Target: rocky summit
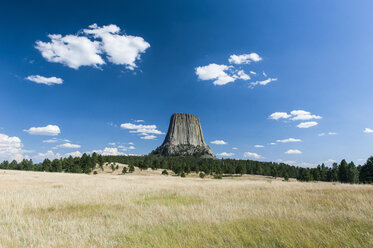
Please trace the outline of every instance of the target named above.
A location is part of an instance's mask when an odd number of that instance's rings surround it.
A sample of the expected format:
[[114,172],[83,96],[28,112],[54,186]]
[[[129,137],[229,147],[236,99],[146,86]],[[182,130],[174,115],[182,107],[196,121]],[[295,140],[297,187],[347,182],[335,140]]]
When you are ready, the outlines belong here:
[[211,148],[205,144],[204,140],[201,126],[199,118],[195,115],[183,113],[174,113],[171,118],[168,131],[164,141],[162,145],[152,152],[152,154],[155,154],[167,156],[186,156],[190,155],[206,157],[213,157],[213,154]]

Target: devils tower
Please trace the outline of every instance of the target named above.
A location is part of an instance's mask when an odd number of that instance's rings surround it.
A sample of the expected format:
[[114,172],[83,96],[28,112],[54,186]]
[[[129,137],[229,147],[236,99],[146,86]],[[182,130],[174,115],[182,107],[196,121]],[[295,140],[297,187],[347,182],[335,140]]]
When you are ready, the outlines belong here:
[[190,155],[208,157],[213,157],[213,154],[211,148],[205,144],[204,140],[201,126],[199,118],[195,115],[183,113],[176,113],[171,116],[171,118],[167,134],[164,141],[162,145],[151,153],[154,154],[169,156],[186,156]]

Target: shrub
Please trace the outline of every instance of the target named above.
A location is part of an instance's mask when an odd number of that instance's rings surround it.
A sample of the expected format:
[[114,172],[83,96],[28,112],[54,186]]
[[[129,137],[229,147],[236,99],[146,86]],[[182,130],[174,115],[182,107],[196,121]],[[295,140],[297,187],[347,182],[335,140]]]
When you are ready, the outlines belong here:
[[183,171],[180,176],[182,177],[186,177],[185,173]]
[[97,171],[94,171],[93,173],[94,175],[98,174]]
[[163,170],[161,174],[164,175],[168,175],[168,174],[167,170]]
[[127,167],[123,167],[122,172],[122,174],[126,174],[127,172]]
[[206,175],[204,174],[206,173],[201,172],[200,174],[199,172],[199,177],[203,179]]
[[289,181],[289,177],[287,173],[284,175],[284,181]]
[[119,169],[119,165],[116,165],[116,169]]
[[214,179],[222,179],[222,175],[220,174],[215,174],[214,177]]
[[134,166],[132,165],[133,164],[129,165],[129,173],[133,173],[135,170]]

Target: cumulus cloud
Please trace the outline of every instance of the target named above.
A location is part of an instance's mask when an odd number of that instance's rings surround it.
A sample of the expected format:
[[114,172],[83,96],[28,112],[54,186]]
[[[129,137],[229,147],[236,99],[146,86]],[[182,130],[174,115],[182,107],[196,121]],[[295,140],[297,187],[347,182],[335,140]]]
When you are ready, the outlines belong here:
[[215,140],[210,142],[211,144],[220,145],[224,145],[228,143],[223,140]]
[[316,115],[314,115],[307,111],[301,110],[294,110],[289,113],[294,117],[290,118],[293,120],[307,120],[316,119],[320,119],[323,117]]
[[105,147],[104,150],[96,150],[92,151],[92,153],[95,152],[99,154],[106,155],[126,155],[122,152],[118,151],[118,148],[112,147]]
[[289,119],[294,121],[301,120],[322,119],[321,118],[323,117],[316,115],[310,113],[310,112],[302,110],[293,110],[289,114],[285,112],[277,112],[273,113],[268,117],[271,119],[277,120],[282,118],[285,119]]
[[123,34],[120,33],[120,28],[113,24],[100,27],[96,24],[91,24],[88,29],[85,29],[77,35],[69,35],[63,36],[60,34],[49,34],[50,42],[36,41],[36,45],[35,48],[40,51],[43,57],[50,62],[60,63],[74,69],[78,69],[82,66],[90,66],[97,67],[106,63],[100,55],[105,54],[109,62],[115,64],[122,65],[131,70],[137,67],[135,62],[140,59],[140,55],[151,45],[141,37]]
[[309,121],[311,122],[302,122],[296,126],[299,128],[308,128],[318,125],[318,123],[314,121]]
[[64,81],[60,78],[54,77],[46,77],[38,75],[31,75],[27,77],[26,76],[26,81],[27,80],[40,84],[50,85],[48,86],[55,84],[62,84],[63,82]]
[[83,154],[79,151],[73,151],[75,152],[70,152],[65,154],[64,156],[67,157],[71,156],[74,157],[81,157],[82,155]]
[[248,64],[252,62],[257,62],[263,59],[256,53],[249,53],[251,54],[234,55],[236,54],[231,55],[228,60],[230,62],[228,63],[237,64]]
[[367,128],[365,128],[363,132],[366,133],[373,133],[373,129]]
[[82,66],[96,66],[105,64],[105,62],[99,54],[103,53],[102,52],[100,46],[100,42],[96,41],[92,41],[84,36],[69,35],[63,36],[59,34],[52,34],[47,36],[52,40],[49,42],[36,41],[36,49],[40,51],[42,55],[47,61],[51,62],[60,63],[74,69],[78,69]]
[[137,67],[135,63],[140,57],[141,53],[144,53],[146,49],[150,47],[150,44],[141,37],[129,35],[120,35],[120,28],[113,24],[101,27],[96,24],[89,25],[89,29],[84,29],[84,33],[93,35],[94,38],[98,38],[102,40],[101,45],[100,43],[102,49],[107,55],[108,60],[113,63],[119,65],[125,65],[128,69],[132,70]]
[[291,115],[290,115],[285,112],[274,112],[276,113],[272,113],[269,117],[269,119],[277,120],[280,119],[287,119],[291,117]]
[[296,149],[289,149],[289,150],[284,153],[287,154],[302,154],[302,152],[300,150]]
[[256,145],[253,147],[259,148],[263,148],[265,146],[261,145]]
[[23,145],[20,138],[15,136],[11,137],[5,134],[0,133],[0,160],[15,160],[19,161],[22,160],[23,156],[23,151],[22,149]]
[[44,127],[32,127],[26,130],[22,130],[32,135],[36,135],[53,136],[58,136],[56,135],[60,134],[60,128],[56,125],[48,125]]
[[246,157],[258,159],[262,158],[262,156],[256,153],[249,152],[245,152],[244,155],[244,157]]
[[158,130],[156,125],[148,125],[138,124],[128,123],[124,123],[119,126],[123,129],[128,129],[130,133],[137,133],[142,136],[141,139],[145,139],[147,140],[154,139],[157,137],[154,135],[165,134],[159,130]]
[[253,87],[257,85],[266,85],[271,82],[279,80],[276,78],[268,78],[268,79],[260,81],[251,82],[250,85],[250,87]]
[[[256,62],[262,60],[262,59],[258,54],[254,53],[246,54],[238,55],[234,54],[230,56],[228,60],[231,65],[220,64],[212,63],[208,65],[204,66],[200,66],[195,68],[195,72],[200,80],[213,80],[213,85],[223,85],[234,82],[238,79],[245,80],[249,80],[252,78],[245,71],[241,69],[241,66],[236,66],[243,64],[248,64],[252,62]],[[273,81],[277,81],[277,78],[268,78],[262,81],[251,82],[250,87],[253,87],[257,85],[265,85]],[[248,71],[252,75],[256,75],[257,73],[253,71]]]
[[275,142],[282,143],[296,142],[300,142],[303,140],[294,138],[289,138],[287,139],[278,140]]
[[80,148],[81,146],[77,144],[65,143],[63,144],[59,144],[61,145],[56,146],[56,148],[66,148],[70,149],[75,148]]
[[234,156],[234,153],[233,153],[221,152],[223,153],[219,153],[216,155],[220,156],[229,157]]
[[33,160],[34,159],[37,161],[41,161],[45,159],[49,159],[51,160],[60,158],[62,156],[58,153],[55,153],[51,150],[48,151],[44,153],[40,152],[36,154],[38,155],[33,156]]
[[228,83],[233,82],[237,79],[236,78],[229,75],[225,72],[231,67],[224,65],[219,65],[214,63],[206,66],[201,66],[196,68],[195,71],[197,75],[200,80],[214,80],[213,84],[216,85],[224,85]]

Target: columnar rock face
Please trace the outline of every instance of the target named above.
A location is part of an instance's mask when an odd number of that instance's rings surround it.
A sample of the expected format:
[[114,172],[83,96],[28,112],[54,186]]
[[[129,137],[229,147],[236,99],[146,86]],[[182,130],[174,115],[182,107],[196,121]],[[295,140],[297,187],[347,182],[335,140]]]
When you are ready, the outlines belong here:
[[195,115],[182,113],[174,113],[171,118],[168,131],[165,139],[162,145],[152,152],[153,154],[168,155],[180,155],[184,156],[187,155],[214,156],[209,146],[205,144],[199,118]]

